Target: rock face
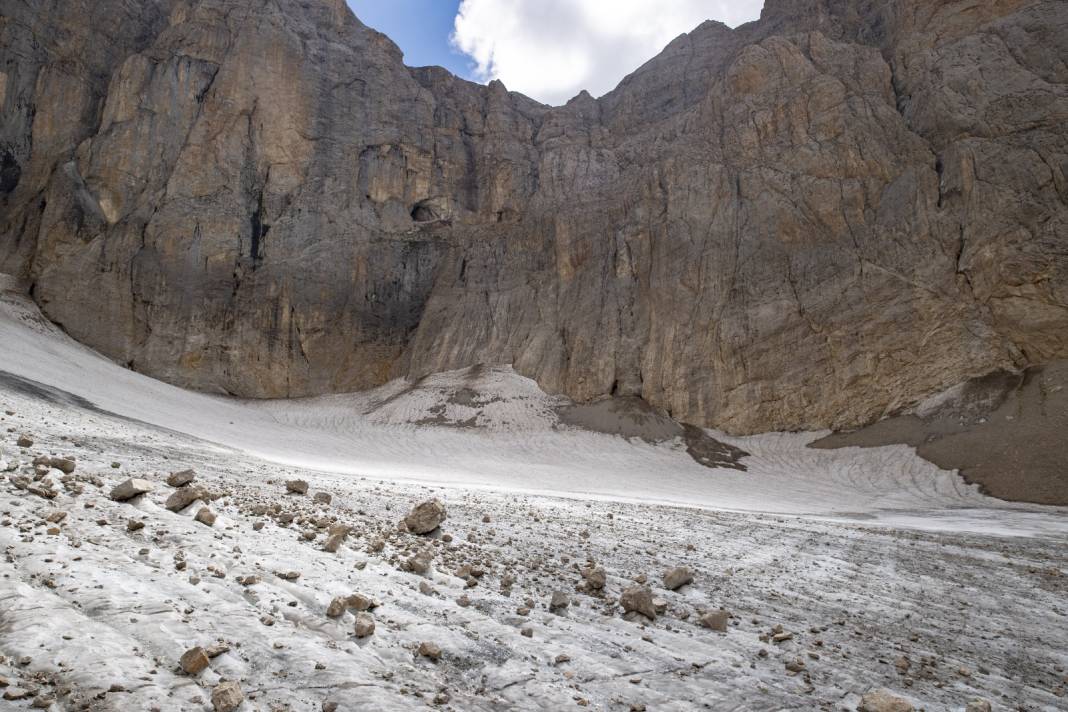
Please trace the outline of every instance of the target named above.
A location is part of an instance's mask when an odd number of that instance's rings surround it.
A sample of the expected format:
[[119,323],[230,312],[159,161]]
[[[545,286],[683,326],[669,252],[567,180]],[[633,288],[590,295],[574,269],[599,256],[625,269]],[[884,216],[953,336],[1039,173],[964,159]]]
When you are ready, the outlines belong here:
[[639,396],[678,419],[736,432],[852,426],[865,423],[956,383],[1000,369],[1014,370],[1068,356],[1068,64],[1068,5],[1057,0],[768,0],[760,21],[733,30],[711,21],[680,37],[601,100],[582,93],[563,107],[547,108],[494,82],[483,88],[435,68],[407,68],[396,45],[354,19],[343,0],[149,0],[144,3],[28,0],[5,5],[0,42],[0,269],[22,278],[45,313],[81,341],[141,371],[184,386],[254,397],[305,395],[365,388],[395,377],[484,363],[510,363],[549,390],[584,400],[604,395]]

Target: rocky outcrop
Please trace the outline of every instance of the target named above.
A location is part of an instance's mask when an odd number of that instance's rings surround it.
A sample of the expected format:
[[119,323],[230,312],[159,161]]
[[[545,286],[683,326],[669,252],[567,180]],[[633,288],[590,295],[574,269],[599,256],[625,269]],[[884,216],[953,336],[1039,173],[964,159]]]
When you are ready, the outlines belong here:
[[739,432],[864,424],[968,378],[1068,357],[1068,7],[1055,0],[769,0],[760,21],[734,30],[710,22],[681,37],[601,100],[582,94],[563,107],[547,108],[494,82],[483,88],[435,68],[406,68],[393,42],[356,21],[342,0],[157,0],[141,3],[32,0],[1,5],[0,266],[22,278],[45,313],[78,339],[133,368],[184,386],[256,397],[295,396],[364,388],[392,378],[485,363],[510,363],[546,388],[584,401],[604,395],[639,396],[679,419]]

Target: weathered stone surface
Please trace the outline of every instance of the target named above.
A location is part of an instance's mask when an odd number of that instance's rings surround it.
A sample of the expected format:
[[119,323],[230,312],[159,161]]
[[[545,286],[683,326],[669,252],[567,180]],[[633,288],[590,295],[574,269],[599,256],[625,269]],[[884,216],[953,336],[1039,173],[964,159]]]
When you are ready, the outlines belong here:
[[717,632],[726,632],[728,627],[729,615],[728,611],[722,610],[709,611],[701,615],[699,622],[704,627]]
[[673,591],[678,589],[685,585],[693,582],[693,574],[687,567],[679,566],[668,570],[664,572],[663,577],[664,588]]
[[[827,0],[768,0],[761,21],[733,30],[711,21],[682,36],[600,100],[581,93],[564,107],[545,107],[494,83],[479,87],[434,68],[407,68],[392,42],[358,22],[340,0],[279,0],[260,7],[238,0],[110,2],[26,0],[0,28],[0,58],[7,96],[0,132],[0,268],[29,283],[42,310],[80,340],[141,371],[186,386],[247,396],[295,396],[368,387],[390,378],[482,363],[508,362],[549,389],[583,400],[607,394],[638,396],[680,419],[736,432],[854,426],[871,421],[940,389],[1001,368],[1014,370],[1068,356],[1068,178],[1068,83],[1065,76],[1068,5],[1056,0],[903,0],[893,3]],[[76,68],[67,59],[70,46],[80,47]]]
[[865,694],[862,698],[860,704],[857,708],[858,712],[913,712],[914,708],[911,703],[884,690],[879,690]]
[[191,469],[184,470],[172,473],[167,477],[166,482],[169,486],[177,488],[185,486],[191,483],[195,478],[195,471]]
[[354,633],[357,638],[364,638],[373,634],[375,630],[375,621],[373,616],[368,613],[361,612],[356,615],[354,627]]
[[210,659],[207,653],[203,648],[198,646],[188,650],[182,655],[179,661],[180,666],[185,673],[192,675],[196,675],[208,667],[210,663]]
[[154,488],[154,484],[147,480],[136,478],[131,478],[121,483],[112,489],[110,493],[110,499],[120,502],[124,502],[146,493],[151,492]]
[[436,499],[432,499],[423,502],[415,506],[404,519],[404,523],[408,531],[415,534],[429,534],[439,527],[446,517],[446,509],[443,503]]
[[210,527],[213,526],[218,516],[208,507],[201,507],[193,519],[198,522]]
[[187,486],[175,490],[167,499],[164,504],[165,508],[173,512],[181,511],[197,500],[208,500],[208,494],[206,490],[198,486]]
[[620,603],[625,613],[637,612],[650,619],[655,619],[657,615],[656,608],[654,603],[651,589],[646,586],[636,584],[631,586],[624,590],[620,598]]
[[230,681],[220,683],[213,688],[211,696],[211,701],[215,712],[232,712],[240,707],[244,701],[244,696],[237,682]]

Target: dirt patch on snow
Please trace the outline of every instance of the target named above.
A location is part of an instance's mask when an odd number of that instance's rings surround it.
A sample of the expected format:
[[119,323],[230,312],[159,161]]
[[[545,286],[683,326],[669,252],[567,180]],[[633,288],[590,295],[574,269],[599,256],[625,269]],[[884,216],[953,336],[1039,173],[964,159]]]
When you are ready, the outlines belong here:
[[682,424],[655,409],[642,399],[634,397],[605,398],[594,403],[569,405],[556,409],[561,423],[600,433],[619,435],[627,439],[636,438],[654,444],[682,437],[687,453],[699,464],[712,468],[727,468],[745,471],[746,467],[740,460],[750,454],[739,448],[719,441],[697,426]]
[[1004,500],[1054,505],[1068,505],[1068,394],[1068,360],[1016,373],[997,372],[965,383],[920,406],[912,413],[892,417],[853,432],[834,434],[810,444],[813,448],[874,447],[900,443],[915,447],[920,456],[944,469],[958,469],[967,482],[980,485],[986,493]]

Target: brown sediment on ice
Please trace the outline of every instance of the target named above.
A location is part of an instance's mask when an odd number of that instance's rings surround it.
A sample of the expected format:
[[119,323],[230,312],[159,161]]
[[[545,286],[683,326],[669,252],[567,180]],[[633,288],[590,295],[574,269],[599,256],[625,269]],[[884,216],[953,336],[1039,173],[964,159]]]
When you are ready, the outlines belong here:
[[966,481],[980,485],[985,492],[1000,499],[1051,505],[1068,505],[1068,360],[1015,373],[996,372],[968,382],[946,392],[943,397],[929,401],[912,413],[894,416],[855,431],[832,434],[811,444],[814,448],[865,447],[905,444],[915,447],[919,455],[942,468],[959,470]]
[[638,438],[650,443],[658,443],[680,437],[684,440],[688,454],[698,463],[711,468],[727,468],[744,471],[748,468],[740,461],[750,453],[718,440],[699,427],[677,422],[638,397],[614,397],[602,399],[591,403],[567,405],[556,410],[561,423],[600,433],[619,435],[625,438]]

